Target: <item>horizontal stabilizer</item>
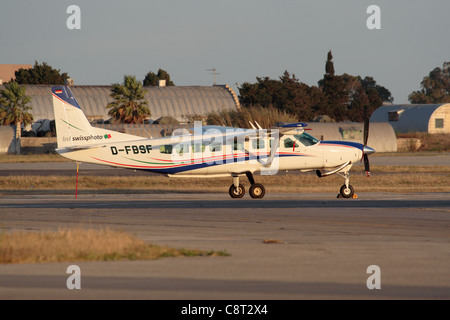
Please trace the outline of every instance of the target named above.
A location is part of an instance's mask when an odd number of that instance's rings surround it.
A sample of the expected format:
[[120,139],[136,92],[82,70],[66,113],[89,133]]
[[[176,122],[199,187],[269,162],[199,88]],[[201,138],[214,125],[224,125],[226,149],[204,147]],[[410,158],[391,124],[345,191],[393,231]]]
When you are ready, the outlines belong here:
[[98,144],[96,145],[88,145],[76,146],[72,146],[56,149],[61,151],[63,150],[70,151],[76,151],[81,150],[92,149],[106,147],[106,145],[104,144]]

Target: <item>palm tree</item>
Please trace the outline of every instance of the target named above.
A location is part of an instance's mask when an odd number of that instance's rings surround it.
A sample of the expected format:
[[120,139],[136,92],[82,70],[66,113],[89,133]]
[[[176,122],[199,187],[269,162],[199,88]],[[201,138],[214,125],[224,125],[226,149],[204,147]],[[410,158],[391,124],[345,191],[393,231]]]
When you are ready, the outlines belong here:
[[124,76],[124,81],[123,85],[117,84],[113,84],[111,97],[115,100],[107,105],[109,110],[108,114],[113,117],[116,121],[126,123],[142,123],[144,119],[151,115],[151,113],[148,107],[148,101],[146,101],[144,96],[146,91],[140,82],[136,80],[135,76]]
[[31,101],[31,97],[27,96],[25,86],[20,86],[17,82],[13,81],[6,85],[4,89],[0,91],[0,103],[1,107],[0,114],[0,124],[5,125],[9,125],[13,124],[16,125],[16,153],[20,155],[20,146],[21,124],[27,125],[33,123],[33,115],[28,112],[32,107],[27,105]]

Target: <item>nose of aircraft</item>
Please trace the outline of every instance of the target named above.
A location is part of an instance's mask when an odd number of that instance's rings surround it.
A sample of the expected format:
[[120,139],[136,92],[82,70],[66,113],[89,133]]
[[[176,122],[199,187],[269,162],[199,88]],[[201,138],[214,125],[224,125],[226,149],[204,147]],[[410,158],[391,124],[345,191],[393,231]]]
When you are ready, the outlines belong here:
[[371,154],[375,153],[375,150],[373,148],[366,146],[364,146],[363,150],[364,154],[370,155]]

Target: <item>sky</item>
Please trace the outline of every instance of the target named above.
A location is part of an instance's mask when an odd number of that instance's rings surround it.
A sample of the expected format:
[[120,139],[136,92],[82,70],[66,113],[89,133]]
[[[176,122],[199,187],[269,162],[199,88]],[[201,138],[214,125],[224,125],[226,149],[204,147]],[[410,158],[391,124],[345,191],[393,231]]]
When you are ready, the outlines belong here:
[[[31,64],[45,62],[54,68],[67,73],[77,85],[109,85],[123,82],[124,75],[133,75],[141,81],[149,71],[156,72],[161,68],[167,71],[176,86],[212,85],[215,77],[209,69],[216,68],[216,84],[228,84],[238,92],[237,88],[245,82],[255,83],[257,77],[279,78],[286,70],[304,83],[316,86],[325,73],[325,64],[328,51],[332,50],[335,73],[374,77],[377,83],[389,89],[397,104],[408,103],[408,94],[420,89],[420,82],[435,68],[450,60],[450,0],[383,0],[317,0],[313,1],[287,0],[162,0],[158,1],[148,0],[13,0],[0,3],[0,64]],[[80,30],[68,28],[76,21],[73,11],[66,12],[70,5],[76,5],[80,8],[79,21]],[[375,12],[366,9],[375,4],[380,10],[379,20],[373,20]],[[380,29],[368,29],[367,21],[379,21]]]

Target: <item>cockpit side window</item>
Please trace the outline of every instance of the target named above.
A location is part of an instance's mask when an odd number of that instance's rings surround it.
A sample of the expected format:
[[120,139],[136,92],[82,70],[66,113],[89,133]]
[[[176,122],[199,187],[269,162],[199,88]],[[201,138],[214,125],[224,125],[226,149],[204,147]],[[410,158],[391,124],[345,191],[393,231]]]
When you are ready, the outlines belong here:
[[294,135],[295,139],[299,141],[304,145],[307,146],[311,146],[316,144],[320,141],[319,140],[308,134],[304,132],[300,135]]

